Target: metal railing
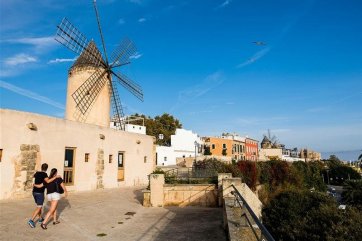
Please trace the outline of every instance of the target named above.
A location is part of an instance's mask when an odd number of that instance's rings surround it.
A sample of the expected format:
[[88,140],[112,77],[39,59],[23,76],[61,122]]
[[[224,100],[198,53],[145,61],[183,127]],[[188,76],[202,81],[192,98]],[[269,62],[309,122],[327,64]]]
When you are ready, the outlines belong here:
[[[237,203],[241,210],[243,210],[240,218],[245,220],[246,222],[246,226],[250,227],[255,237],[258,241],[275,241],[273,237],[272,236],[253,211],[249,205],[239,192],[234,185],[230,185],[233,189],[234,190],[230,193],[235,196],[235,200],[234,207],[236,203]],[[257,231],[258,228],[261,231]],[[254,224],[252,222],[253,220]],[[256,225],[257,227],[254,226]]]

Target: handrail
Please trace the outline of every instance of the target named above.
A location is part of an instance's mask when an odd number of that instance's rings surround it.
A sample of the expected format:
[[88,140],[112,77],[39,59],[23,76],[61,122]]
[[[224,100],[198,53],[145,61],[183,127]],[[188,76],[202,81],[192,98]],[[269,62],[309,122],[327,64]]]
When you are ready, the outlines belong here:
[[[259,241],[263,241],[265,239],[261,238],[264,236],[265,237],[267,241],[275,241],[275,240],[266,228],[261,222],[244,198],[242,196],[235,186],[232,184],[231,186],[234,190],[230,193],[235,196],[236,200],[241,208],[244,206],[247,210],[251,216],[253,220],[261,231],[261,236],[260,238],[258,237],[254,228],[251,224],[251,223],[248,217],[245,214],[245,217],[255,236]],[[242,203],[241,204],[239,200],[241,200]]]

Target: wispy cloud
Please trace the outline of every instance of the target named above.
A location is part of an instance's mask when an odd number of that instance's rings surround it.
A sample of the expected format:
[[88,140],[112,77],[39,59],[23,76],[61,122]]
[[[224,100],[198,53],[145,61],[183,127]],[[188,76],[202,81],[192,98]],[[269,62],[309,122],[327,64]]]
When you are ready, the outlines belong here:
[[223,83],[223,77],[222,73],[218,71],[209,75],[200,83],[196,85],[192,86],[187,89],[180,91],[178,95],[178,100],[176,104],[170,109],[173,110],[180,106],[196,99],[206,94],[211,90],[217,87]]
[[259,117],[246,117],[236,118],[234,121],[235,124],[243,126],[258,126],[269,125],[273,125],[277,123],[287,122],[290,121],[291,118],[283,116],[263,116]]
[[58,58],[48,61],[48,64],[62,63],[65,62],[72,62],[76,60],[77,58],[76,56],[75,58],[67,59],[68,58],[60,59]]
[[227,0],[225,1],[216,8],[223,8],[229,5],[232,1],[233,0]]
[[125,24],[125,20],[122,18],[121,17],[118,21],[118,24],[121,25]]
[[141,58],[143,54],[142,54],[138,52],[137,52],[131,56],[130,55],[130,59],[137,59]]
[[144,22],[148,19],[144,18],[141,18],[137,20],[139,21],[137,22],[142,23]]
[[33,56],[28,55],[28,54],[21,53],[14,56],[8,58],[4,60],[5,65],[10,66],[15,66],[19,65],[33,62],[37,62],[37,58]]
[[135,4],[142,5],[143,4],[143,0],[127,0],[130,2]]
[[35,51],[39,52],[47,50],[50,48],[54,47],[57,44],[55,40],[54,41],[54,36],[48,36],[44,37],[31,37],[19,38],[13,39],[1,40],[1,42],[4,42],[12,44],[19,44],[30,45],[35,47]]
[[59,103],[48,98],[40,95],[36,93],[21,88],[4,81],[1,81],[0,79],[0,88],[6,89],[13,92],[21,95],[44,103],[55,107],[61,109],[65,109],[63,104]]
[[263,57],[269,52],[271,48],[269,47],[267,47],[257,52],[250,58],[246,61],[238,65],[237,64],[237,68],[242,68],[246,66],[254,63]]

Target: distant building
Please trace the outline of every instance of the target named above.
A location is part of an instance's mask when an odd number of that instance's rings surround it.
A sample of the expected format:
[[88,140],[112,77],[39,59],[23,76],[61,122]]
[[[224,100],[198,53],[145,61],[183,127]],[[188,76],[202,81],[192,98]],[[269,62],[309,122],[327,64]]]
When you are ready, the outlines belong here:
[[157,165],[162,166],[168,166],[177,164],[177,158],[188,158],[195,157],[195,150],[196,152],[196,156],[202,155],[203,142],[199,136],[195,133],[190,130],[180,129],[176,129],[175,135],[171,135],[171,147],[159,146],[156,147],[156,153]]
[[306,161],[320,161],[321,159],[321,153],[305,148],[306,149],[301,149],[300,154],[300,158],[304,159]]
[[211,153],[210,157],[220,159],[224,161],[231,162],[233,155],[232,151],[233,147],[233,141],[232,139],[228,139],[224,137],[204,137],[203,139],[204,141],[205,149],[209,149]]
[[259,156],[258,145],[259,147],[259,141],[252,139],[248,137],[246,137],[245,140],[246,156],[246,160],[255,161],[257,161]]
[[224,133],[226,134],[222,134],[222,138],[225,139],[233,140],[232,147],[232,159],[236,161],[245,160],[246,160],[246,154],[245,141],[245,137],[242,137],[237,134],[236,134]]

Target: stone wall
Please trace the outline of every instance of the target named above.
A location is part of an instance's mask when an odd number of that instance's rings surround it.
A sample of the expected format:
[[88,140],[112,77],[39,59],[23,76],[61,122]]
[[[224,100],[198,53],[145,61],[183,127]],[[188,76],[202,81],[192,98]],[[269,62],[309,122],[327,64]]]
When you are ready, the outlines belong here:
[[[144,203],[148,206],[156,207],[169,206],[178,206],[182,207],[189,206],[194,206],[215,207],[218,205],[217,192],[217,188],[212,184],[165,184],[164,174],[150,174],[150,194],[148,192],[144,192]],[[150,195],[150,201],[148,200]]]
[[98,149],[97,162],[96,168],[97,182],[97,189],[103,189],[104,187],[103,181],[104,167],[104,153],[103,149]]
[[38,157],[40,149],[38,145],[21,144],[20,149],[20,155],[14,161],[14,165],[15,173],[12,194],[14,198],[29,196],[33,187],[33,177],[36,171],[36,166],[39,166],[39,159]]
[[164,187],[164,206],[178,206],[182,207],[189,206],[215,207],[218,206],[217,191],[214,184],[173,184],[167,185],[167,183]]

